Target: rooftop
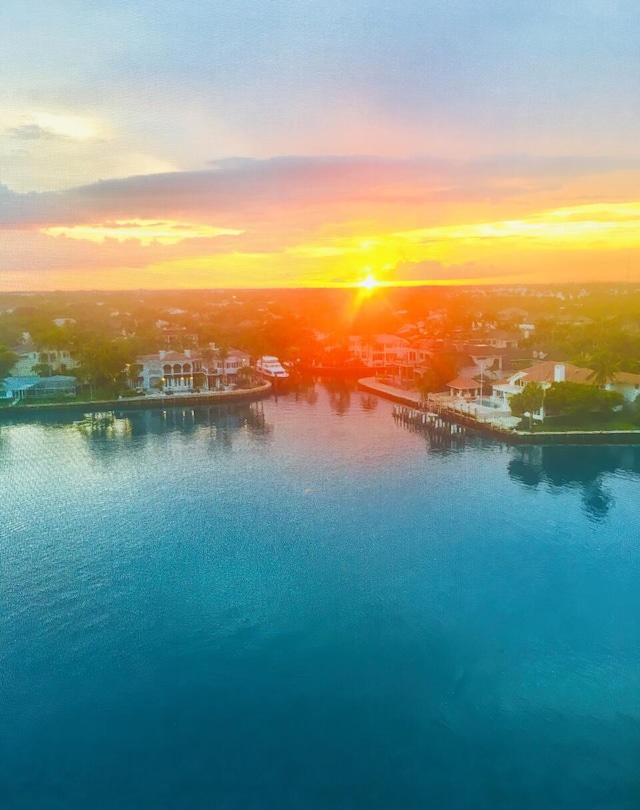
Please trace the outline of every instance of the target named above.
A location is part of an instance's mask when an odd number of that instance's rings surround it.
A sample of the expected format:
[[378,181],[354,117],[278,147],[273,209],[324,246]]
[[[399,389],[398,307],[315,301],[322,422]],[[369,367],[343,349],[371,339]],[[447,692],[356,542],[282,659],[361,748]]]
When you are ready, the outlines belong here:
[[460,376],[445,384],[448,388],[452,388],[456,390],[474,390],[480,388],[480,383],[470,377]]
[[555,382],[556,366],[564,366],[564,381],[571,382],[589,384],[593,384],[592,378],[593,373],[592,369],[579,367],[569,362],[555,361],[543,361],[534,365],[519,372],[524,383],[533,382],[544,382],[551,383]]

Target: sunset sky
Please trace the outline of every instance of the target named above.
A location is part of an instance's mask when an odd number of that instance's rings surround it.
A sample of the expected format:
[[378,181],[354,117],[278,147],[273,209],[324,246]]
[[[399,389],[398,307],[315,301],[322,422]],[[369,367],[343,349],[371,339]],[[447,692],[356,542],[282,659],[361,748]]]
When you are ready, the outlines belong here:
[[74,0],[3,0],[0,10],[0,290],[33,289],[353,285],[372,275],[387,282],[492,283],[640,279],[640,3],[622,0],[289,0],[111,0],[103,4]]

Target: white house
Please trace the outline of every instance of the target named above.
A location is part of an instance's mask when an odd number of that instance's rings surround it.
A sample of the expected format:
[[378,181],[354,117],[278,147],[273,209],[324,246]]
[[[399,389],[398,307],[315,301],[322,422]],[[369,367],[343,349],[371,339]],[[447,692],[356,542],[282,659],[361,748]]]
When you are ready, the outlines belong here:
[[68,349],[38,349],[29,336],[25,341],[11,349],[19,357],[9,373],[13,377],[25,377],[33,375],[34,367],[41,364],[48,365],[52,374],[62,374],[77,367],[77,363]]
[[640,395],[640,374],[636,374],[624,372],[617,372],[613,381],[606,384],[605,389],[621,393],[627,402],[634,402]]
[[[553,382],[572,382],[593,385],[591,369],[579,367],[567,362],[544,361],[514,373],[509,377],[501,382],[492,384],[493,392],[492,399],[497,407],[508,408],[510,397],[521,393],[526,385],[531,382],[538,382],[543,389],[548,389]],[[533,415],[538,418],[543,418],[543,410]]]
[[249,365],[250,356],[246,353],[232,348],[224,352],[212,345],[209,350],[186,349],[181,352],[162,350],[157,353],[138,357],[136,363],[139,368],[137,386],[148,392],[158,390],[176,393],[196,390],[217,390],[225,384],[234,383],[239,369]]
[[182,352],[161,350],[157,353],[142,356],[137,359],[137,364],[140,368],[138,383],[140,387],[146,391],[156,390],[173,391],[188,391],[193,389],[200,381],[197,376],[194,384],[194,375],[202,374],[202,368],[200,355],[188,349]]

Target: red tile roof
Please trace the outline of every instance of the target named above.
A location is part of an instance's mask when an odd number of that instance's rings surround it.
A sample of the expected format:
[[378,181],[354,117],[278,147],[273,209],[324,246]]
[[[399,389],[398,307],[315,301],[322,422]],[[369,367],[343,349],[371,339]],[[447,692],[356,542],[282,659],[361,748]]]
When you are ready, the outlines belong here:
[[523,385],[529,382],[552,383],[555,381],[555,366],[564,366],[564,381],[571,382],[589,384],[593,384],[593,380],[589,378],[594,374],[591,369],[579,367],[567,362],[553,361],[543,361],[521,371],[523,375],[522,380]]
[[480,389],[480,383],[468,377],[460,376],[446,384],[447,387],[459,390]]
[[631,384],[635,385],[640,384],[640,374],[636,374],[627,372],[617,372],[613,381],[613,383],[624,383]]

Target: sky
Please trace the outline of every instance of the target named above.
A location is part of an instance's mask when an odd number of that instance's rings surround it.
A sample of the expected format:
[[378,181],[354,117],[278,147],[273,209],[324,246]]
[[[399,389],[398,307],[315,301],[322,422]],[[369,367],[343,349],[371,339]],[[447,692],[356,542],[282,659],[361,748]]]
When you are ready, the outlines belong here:
[[0,16],[0,290],[324,286],[354,285],[371,276],[388,283],[517,284],[640,279],[640,5],[634,0],[300,0],[111,0],[103,4],[74,0],[2,0]]

